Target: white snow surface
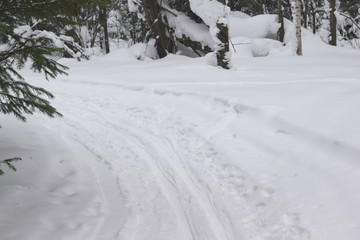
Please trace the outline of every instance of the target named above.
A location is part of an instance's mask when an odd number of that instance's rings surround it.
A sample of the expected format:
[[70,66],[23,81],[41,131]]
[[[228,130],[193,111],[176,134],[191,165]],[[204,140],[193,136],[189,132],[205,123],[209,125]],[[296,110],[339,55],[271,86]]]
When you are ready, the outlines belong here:
[[39,114],[29,117],[27,123],[22,123],[9,116],[0,115],[0,159],[18,156],[24,159],[16,164],[18,172],[7,171],[0,179],[0,224],[1,240],[230,240],[246,239],[267,240],[358,240],[360,235],[360,112],[360,51],[330,47],[309,36],[304,36],[304,57],[276,54],[258,58],[235,55],[232,64],[234,69],[227,71],[206,65],[206,57],[196,59],[174,55],[155,61],[138,61],[133,53],[126,48],[115,50],[103,57],[93,57],[91,61],[60,60],[70,67],[69,75],[48,82],[29,70],[22,72],[31,83],[43,86],[55,95],[54,105],[63,114],[63,118],[49,119]]
[[276,39],[278,28],[279,30],[279,25],[277,22],[277,15],[259,15],[252,17],[247,17],[246,15],[240,14],[242,12],[231,12],[229,16],[229,20],[230,36],[233,37],[238,37],[261,38],[271,38]]
[[218,21],[226,16],[230,12],[230,8],[220,2],[216,0],[190,0],[190,7],[193,12],[198,16],[210,27],[215,26]]

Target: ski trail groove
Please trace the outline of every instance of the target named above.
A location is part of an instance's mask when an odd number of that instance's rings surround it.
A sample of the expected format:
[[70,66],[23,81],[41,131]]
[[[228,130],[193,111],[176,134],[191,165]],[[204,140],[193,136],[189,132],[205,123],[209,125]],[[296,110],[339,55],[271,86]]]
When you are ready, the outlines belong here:
[[[171,93],[164,96],[158,93],[145,92],[141,89],[136,90],[120,89],[120,93],[124,93],[125,103],[118,102],[111,98],[74,97],[66,95],[64,107],[77,104],[82,106],[81,113],[84,123],[69,116],[64,123],[69,127],[75,129],[75,135],[70,131],[71,136],[79,142],[93,154],[110,168],[114,175],[121,179],[118,191],[125,191],[128,213],[125,221],[120,224],[115,238],[123,239],[146,240],[151,236],[156,237],[161,224],[170,220],[175,221],[168,224],[170,229],[180,231],[176,240],[233,240],[245,237],[264,239],[261,234],[276,235],[278,230],[272,230],[265,216],[263,219],[261,209],[267,206],[271,198],[261,196],[266,189],[254,184],[247,178],[245,173],[235,165],[223,163],[224,159],[216,156],[218,149],[211,141],[212,137],[226,129],[238,119],[240,114],[247,110],[245,106],[206,96],[195,96],[199,104],[205,104],[206,111],[196,112],[196,106],[181,106],[187,103],[187,98]],[[183,119],[182,114],[190,110],[197,113],[198,119]],[[253,235],[243,235],[239,227],[248,228]],[[206,126],[197,129],[196,124],[201,120]],[[70,114],[79,110],[75,107],[66,111]],[[237,207],[237,213],[232,213],[231,205]],[[159,208],[164,208],[164,214],[158,214]],[[128,91],[132,94],[130,98],[125,98]],[[298,231],[298,227],[294,226],[294,231]],[[205,121],[209,116],[214,118]],[[167,238],[157,237],[162,240]]]
[[[232,240],[233,238],[225,229],[217,211],[212,202],[208,194],[204,193],[200,186],[196,187],[194,182],[192,179],[179,163],[179,156],[169,144],[168,142],[160,139],[155,139],[137,131],[129,126],[125,128],[117,126],[119,127],[115,128],[123,133],[124,138],[131,139],[131,143],[134,144],[143,151],[143,154],[147,154],[150,161],[150,165],[153,171],[155,176],[160,176],[158,180],[167,197],[171,203],[179,218],[183,228],[186,232],[187,239],[196,239],[194,233],[195,226],[193,223],[190,230],[184,222],[191,223],[187,220],[185,220],[184,211],[181,206],[179,199],[181,196],[178,185],[183,182],[189,193],[193,195],[204,212],[207,220],[211,224],[209,230],[213,232],[217,240]],[[161,149],[154,144],[154,142],[162,142],[161,146],[167,150]],[[176,174],[180,180],[175,180],[177,179],[170,180],[170,176],[175,176]],[[168,165],[173,170],[171,175],[169,173],[169,169],[164,165]]]

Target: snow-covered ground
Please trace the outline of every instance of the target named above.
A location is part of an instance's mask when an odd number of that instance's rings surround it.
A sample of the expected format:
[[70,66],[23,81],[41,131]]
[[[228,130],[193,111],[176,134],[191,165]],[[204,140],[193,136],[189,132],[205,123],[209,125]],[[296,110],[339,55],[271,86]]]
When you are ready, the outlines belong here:
[[226,71],[207,65],[208,57],[195,59],[174,55],[155,61],[138,61],[128,49],[119,49],[106,56],[95,58],[90,61],[61,60],[71,68],[69,76],[46,82],[38,75],[25,70],[25,77],[32,83],[40,85],[51,91],[56,97],[53,103],[65,117],[51,120],[41,115],[30,116],[25,124],[9,116],[0,115],[0,159],[19,156],[24,160],[15,164],[19,170],[15,173],[7,171],[0,179],[0,240],[152,240],[238,240],[242,239],[267,240],[359,240],[360,232],[360,51],[328,47],[312,39],[305,39],[304,49],[305,57],[296,57],[281,53],[259,59],[239,54],[247,51],[246,46],[238,47],[239,55],[233,56],[233,70]]

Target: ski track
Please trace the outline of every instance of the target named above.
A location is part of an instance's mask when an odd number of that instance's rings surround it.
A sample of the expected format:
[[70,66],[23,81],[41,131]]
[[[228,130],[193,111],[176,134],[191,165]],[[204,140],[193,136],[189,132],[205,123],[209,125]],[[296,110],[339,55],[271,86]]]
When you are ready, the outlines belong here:
[[[216,147],[210,140],[216,133],[232,124],[248,111],[256,110],[235,102],[200,94],[180,93],[158,90],[149,91],[141,87],[129,87],[113,85],[126,100],[122,104],[108,96],[101,98],[86,96],[73,96],[55,92],[58,97],[57,104],[65,117],[57,122],[56,128],[61,134],[71,138],[80,143],[95,156],[98,161],[108,167],[117,180],[117,187],[122,199],[126,203],[127,215],[119,217],[118,225],[112,236],[102,237],[101,233],[109,213],[109,209],[116,210],[106,199],[106,194],[102,190],[104,201],[102,217],[95,229],[93,239],[105,240],[120,239],[132,240],[169,239],[169,232],[172,239],[191,240],[217,240],[254,239],[307,239],[308,232],[296,223],[285,226],[281,220],[275,223],[271,222],[264,213],[267,207],[273,204],[272,195],[274,190],[258,183],[236,166],[231,164],[224,164]],[[199,103],[187,107],[208,119],[206,114],[219,114],[223,116],[220,120],[208,120],[206,130],[198,130],[196,123],[182,117],[182,109],[177,108],[185,100],[182,96],[193,96],[192,100]],[[195,105],[202,106],[205,110],[199,111]],[[77,114],[77,118],[72,118],[71,114]],[[100,188],[104,187],[98,180]],[[283,213],[291,218],[291,214]],[[231,209],[235,204],[237,209]],[[82,106],[80,110],[75,107]]]

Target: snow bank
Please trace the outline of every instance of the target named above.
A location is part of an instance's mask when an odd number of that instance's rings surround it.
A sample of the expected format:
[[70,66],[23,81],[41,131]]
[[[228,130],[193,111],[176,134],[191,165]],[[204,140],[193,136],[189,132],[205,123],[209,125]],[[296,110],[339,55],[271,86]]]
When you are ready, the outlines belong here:
[[264,57],[270,55],[278,55],[281,50],[282,52],[282,49],[284,45],[280,42],[275,40],[263,38],[264,39],[254,39],[243,37],[239,37],[232,39],[233,44],[233,48],[231,50],[235,53],[236,57]]
[[[277,40],[277,33],[280,26],[277,20],[277,15],[258,15],[253,17],[249,17],[236,13],[231,13],[229,19],[230,35],[236,51],[245,56],[253,56],[284,55],[295,55],[296,47],[295,24],[284,18],[285,37],[284,35],[284,45]],[[308,54],[317,54],[328,49],[327,45],[321,41],[320,37],[313,34],[310,30],[302,28],[303,51],[305,55]]]
[[0,225],[1,239],[8,240],[20,239],[29,240],[52,239],[56,240],[73,239],[91,239],[92,230],[96,225],[102,210],[98,204],[101,197],[93,171],[86,161],[91,159],[88,152],[79,147],[74,148],[75,144],[70,144],[50,130],[45,128],[38,122],[33,120],[25,124],[1,115],[0,120],[3,126],[0,130],[0,158],[21,157],[22,161],[16,162],[17,172],[12,172],[5,169],[5,175],[0,178]]

